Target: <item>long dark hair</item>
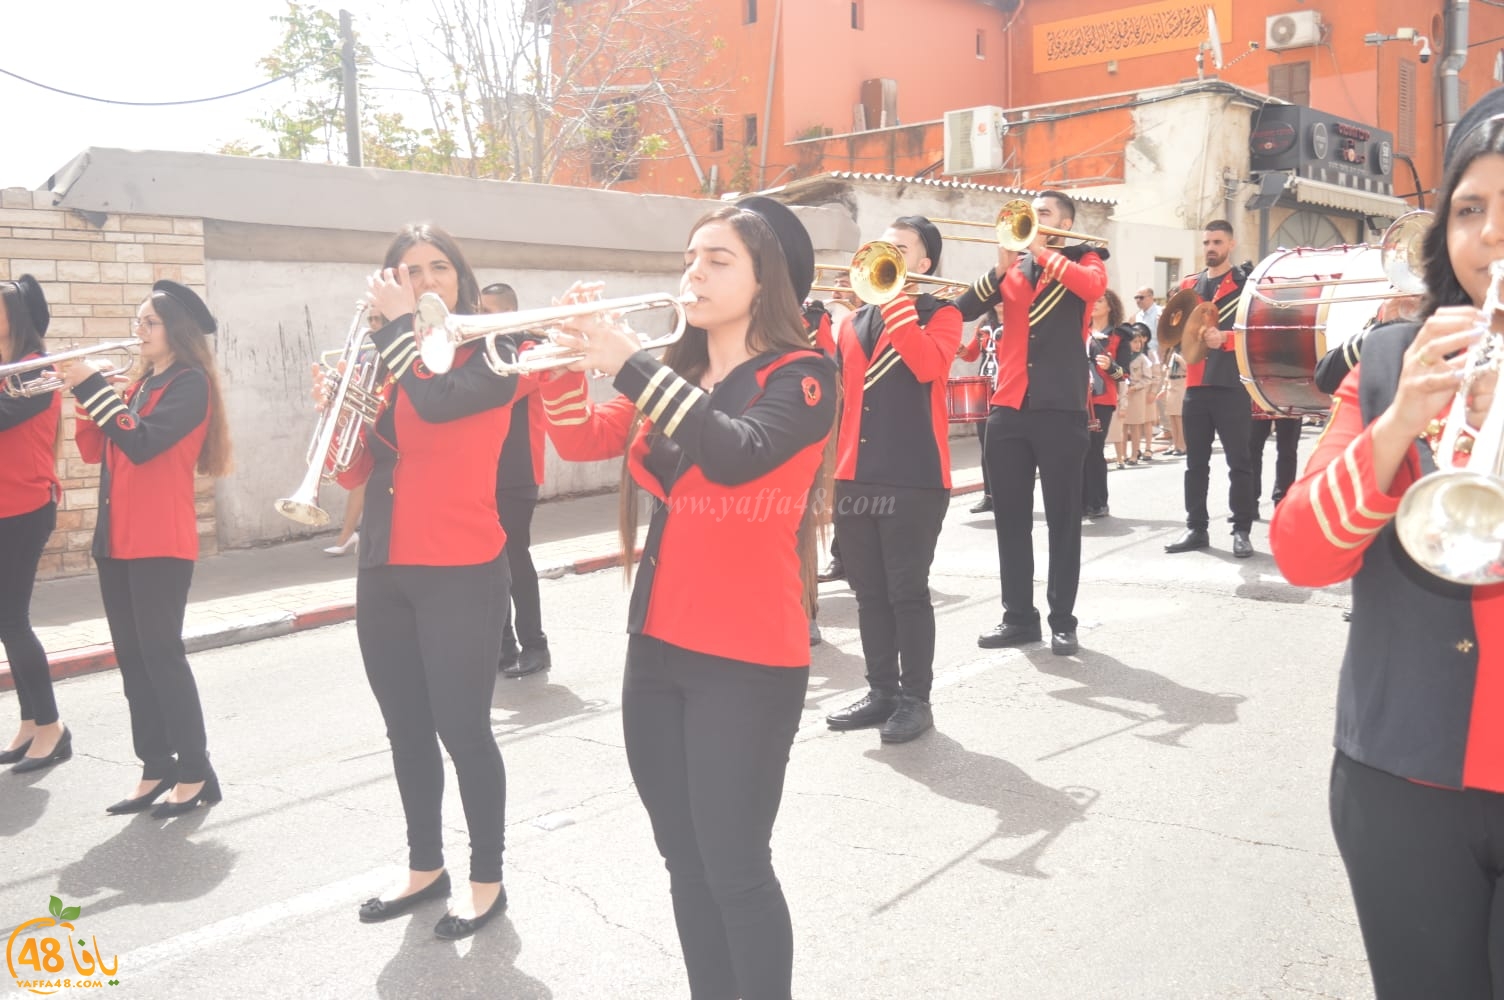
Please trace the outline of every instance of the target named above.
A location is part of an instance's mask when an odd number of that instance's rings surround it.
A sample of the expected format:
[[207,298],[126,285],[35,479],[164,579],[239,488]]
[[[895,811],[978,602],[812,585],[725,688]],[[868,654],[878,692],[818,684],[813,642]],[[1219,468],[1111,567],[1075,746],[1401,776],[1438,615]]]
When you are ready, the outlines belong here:
[[429,223],[414,223],[406,226],[397,233],[388,247],[382,265],[383,269],[396,268],[406,253],[419,243],[427,243],[439,250],[456,269],[458,277],[458,290],[457,303],[454,312],[461,314],[475,314],[479,312],[480,288],[475,275],[454,237],[441,228]]
[[1116,292],[1109,288],[1104,291],[1103,296],[1108,306],[1108,313],[1106,326],[1103,332],[1108,334],[1123,323],[1125,315],[1124,308],[1121,298]]
[[7,363],[14,362],[33,354],[44,350],[44,335],[36,326],[29,307],[23,297],[20,286],[12,281],[2,281],[0,285],[0,300],[3,304],[9,326],[9,347],[13,356],[2,359]]
[[197,468],[200,473],[218,478],[228,474],[232,467],[232,449],[218,373],[206,331],[199,326],[187,309],[175,298],[164,292],[154,291],[147,300],[163,324],[169,346],[176,361],[203,372],[208,382],[209,404],[207,433],[198,460]]
[[1433,223],[1424,236],[1422,244],[1424,275],[1427,291],[1422,301],[1420,316],[1422,320],[1430,316],[1440,307],[1474,304],[1458,280],[1450,258],[1447,242],[1454,193],[1463,175],[1480,156],[1504,153],[1504,121],[1490,121],[1481,125],[1463,141],[1444,174]]
[[[748,249],[759,288],[752,300],[745,345],[751,356],[810,349],[803,314],[793,286],[784,252],[771,226],[760,214],[729,204],[703,215],[690,230],[689,239],[704,226],[717,221],[727,221]],[[708,337],[706,330],[688,325],[681,339],[664,351],[663,363],[689,382],[698,384],[709,366]],[[624,457],[621,478],[619,528],[624,573],[629,583],[632,577],[638,522],[638,488]],[[799,526],[797,543],[805,587],[806,610],[812,603],[816,586],[816,503],[807,503]],[[643,418],[639,412],[628,435],[628,452]],[[811,489],[820,481],[818,471]]]

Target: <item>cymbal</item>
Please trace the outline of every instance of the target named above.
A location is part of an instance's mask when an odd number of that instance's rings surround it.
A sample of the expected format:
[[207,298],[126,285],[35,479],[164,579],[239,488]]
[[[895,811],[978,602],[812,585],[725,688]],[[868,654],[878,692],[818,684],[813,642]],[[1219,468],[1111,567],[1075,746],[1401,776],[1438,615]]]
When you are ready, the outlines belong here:
[[1183,289],[1168,298],[1157,323],[1156,339],[1160,351],[1165,354],[1181,343],[1186,325],[1192,310],[1203,301],[1193,289]]

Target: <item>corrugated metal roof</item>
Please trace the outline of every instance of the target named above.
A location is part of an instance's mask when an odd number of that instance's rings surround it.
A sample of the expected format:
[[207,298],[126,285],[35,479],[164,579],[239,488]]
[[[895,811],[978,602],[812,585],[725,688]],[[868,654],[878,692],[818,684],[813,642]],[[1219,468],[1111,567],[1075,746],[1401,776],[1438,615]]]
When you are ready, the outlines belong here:
[[[821,176],[837,179],[905,183],[948,189],[992,192],[1031,197],[1039,195],[1042,189],[1026,189],[956,180],[941,180],[930,178],[907,177],[889,174],[841,171],[833,171]],[[1078,202],[1111,206],[1117,205],[1115,200],[1087,194],[1080,194],[1069,189],[1062,189]]]

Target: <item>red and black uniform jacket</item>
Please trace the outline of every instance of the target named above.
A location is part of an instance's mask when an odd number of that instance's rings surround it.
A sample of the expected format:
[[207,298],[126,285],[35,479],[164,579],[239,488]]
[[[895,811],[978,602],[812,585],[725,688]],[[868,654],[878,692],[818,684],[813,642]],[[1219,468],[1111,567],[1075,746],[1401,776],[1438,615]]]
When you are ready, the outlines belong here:
[[[55,391],[34,396],[14,398],[0,391],[0,519],[31,513],[60,498],[59,484],[56,472],[55,442],[61,413],[61,394]],[[22,382],[32,382],[45,376],[39,370],[23,377]],[[45,356],[38,353],[18,360],[24,361]]]
[[1084,347],[1093,303],[1108,287],[1104,261],[1110,256],[1106,249],[1074,245],[1021,254],[999,284],[994,271],[988,271],[954,301],[966,321],[978,318],[989,308],[1001,302],[1003,329],[997,340],[998,386],[990,405],[1014,408],[1086,411],[1090,379]]
[[[1119,399],[1119,383],[1127,378],[1127,370],[1117,359],[1124,340],[1120,334],[1111,331],[1101,333],[1089,332],[1086,348],[1091,372],[1096,374],[1091,380],[1093,390],[1090,394],[1090,403],[1094,406],[1100,405],[1116,407]],[[1110,359],[1106,371],[1097,367],[1096,360],[1097,355],[1105,355]],[[1100,386],[1100,391],[1094,391]]]
[[1251,267],[1238,264],[1218,278],[1210,278],[1205,270],[1182,280],[1180,289],[1194,289],[1202,300],[1215,303],[1218,310],[1218,328],[1227,332],[1221,348],[1207,348],[1204,359],[1187,367],[1187,389],[1203,386],[1214,386],[1228,388],[1241,388],[1242,384],[1236,355],[1236,333],[1234,329],[1239,301]]
[[196,561],[199,551],[194,485],[195,471],[207,435],[210,404],[208,377],[203,370],[179,362],[128,387],[123,397],[97,372],[72,389],[78,405],[75,440],[83,461],[102,465],[97,516],[92,548],[94,559],[176,558]]
[[502,447],[497,471],[496,488],[498,492],[511,489],[536,489],[544,480],[546,422],[542,415],[537,395],[538,381],[535,377],[521,377],[511,406],[510,423]]
[[[960,360],[967,362],[976,362],[990,348],[992,339],[991,328],[979,327],[976,332],[976,336],[962,347],[958,356]],[[979,374],[989,374],[986,372],[979,372]]]
[[497,558],[505,543],[496,505],[497,473],[502,444],[508,433],[511,401],[518,378],[497,376],[486,366],[484,352],[472,346],[458,348],[453,368],[445,374],[432,373],[419,359],[413,333],[413,316],[409,313],[370,335],[390,376],[385,391],[386,404],[375,425],[364,432],[365,447],[356,463],[338,482],[347,488],[367,483],[359,555],[361,569],[390,565],[455,566],[483,564]]
[[1352,579],[1352,624],[1339,679],[1335,744],[1339,751],[1362,763],[1408,779],[1439,786],[1504,792],[1504,583],[1474,588],[1443,581],[1413,563],[1396,537],[1393,520],[1405,490],[1436,464],[1428,447],[1414,444],[1387,493],[1379,491],[1373,471],[1371,424],[1393,401],[1406,348],[1419,328],[1412,322],[1371,329],[1359,364],[1337,390],[1330,421],[1304,473],[1278,505],[1271,527],[1271,548],[1281,570],[1292,584],[1317,587]]
[[[758,356],[736,367],[708,393],[643,351],[633,355],[613,381],[623,395],[601,404],[590,403],[584,377],[573,372],[544,382],[540,391],[552,438],[562,457],[574,461],[600,460],[627,453],[630,476],[656,499],[631,599],[628,629],[695,652],[768,666],[805,667],[810,661],[797,532],[835,415],[836,373],[832,362],[814,351],[800,351]],[[629,445],[628,437],[639,410],[645,416]]]
[[843,402],[837,450],[836,479],[870,484],[947,489],[951,488],[946,393],[948,374],[960,344],[962,323],[959,311],[949,303],[927,294],[916,297],[900,296],[883,306],[866,305],[843,319],[836,345],[843,390]]
[[833,333],[831,315],[822,300],[810,300],[804,307],[803,312],[808,336],[811,346],[819,350],[828,357],[834,357],[836,352],[836,342]]

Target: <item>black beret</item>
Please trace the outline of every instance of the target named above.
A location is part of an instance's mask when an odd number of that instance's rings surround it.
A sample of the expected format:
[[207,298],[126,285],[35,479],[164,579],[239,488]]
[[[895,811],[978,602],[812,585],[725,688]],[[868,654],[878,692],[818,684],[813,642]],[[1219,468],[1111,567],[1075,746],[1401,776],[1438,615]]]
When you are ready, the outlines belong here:
[[1496,87],[1485,94],[1464,113],[1453,129],[1446,143],[1443,164],[1444,169],[1451,164],[1464,143],[1493,117],[1504,114],[1504,87]]
[[50,311],[43,290],[32,274],[23,274],[12,283],[16,286],[31,318],[33,326],[44,337],[50,321]]
[[780,202],[763,196],[752,196],[735,202],[738,208],[757,214],[767,222],[773,231],[784,253],[796,298],[801,304],[808,295],[814,274],[814,248],[808,232],[792,210]]
[[156,282],[152,287],[153,294],[160,293],[172,299],[186,310],[191,320],[207,335],[217,332],[217,323],[201,297],[189,288],[179,283],[164,279]]
[[1140,322],[1134,322],[1129,325],[1132,336],[1142,336],[1152,339],[1153,333],[1147,324]]
[[920,215],[908,215],[896,219],[894,225],[913,230],[921,237],[925,248],[925,255],[931,262],[930,274],[938,273],[943,243],[942,235],[936,225],[927,218]]

